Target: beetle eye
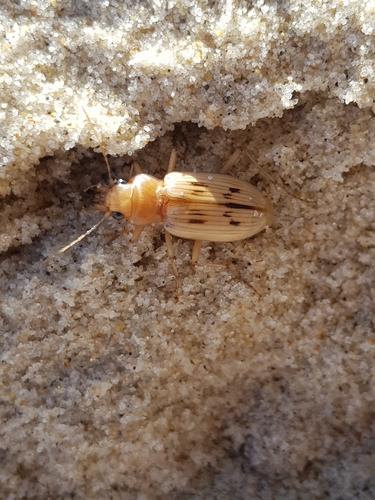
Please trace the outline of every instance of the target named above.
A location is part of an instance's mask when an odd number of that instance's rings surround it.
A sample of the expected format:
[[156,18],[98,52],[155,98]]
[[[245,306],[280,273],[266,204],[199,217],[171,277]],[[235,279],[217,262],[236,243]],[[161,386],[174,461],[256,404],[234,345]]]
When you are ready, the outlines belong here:
[[112,217],[117,220],[123,219],[123,214],[119,212],[112,212]]
[[114,183],[115,184],[124,184],[128,183],[126,181],[122,179],[117,179],[119,180],[115,180]]

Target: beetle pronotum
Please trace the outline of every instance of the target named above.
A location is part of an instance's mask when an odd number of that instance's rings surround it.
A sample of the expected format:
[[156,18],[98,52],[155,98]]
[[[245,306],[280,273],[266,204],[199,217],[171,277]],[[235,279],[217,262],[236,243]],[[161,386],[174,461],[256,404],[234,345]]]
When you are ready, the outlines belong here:
[[108,162],[99,140],[97,139],[105,159],[109,175],[109,186],[96,185],[92,204],[95,209],[105,213],[102,219],[84,234],[55,254],[60,254],[84,238],[100,225],[102,221],[112,215],[116,218],[125,218],[135,225],[131,243],[136,241],[146,225],[156,222],[164,223],[167,252],[179,287],[178,274],[173,255],[172,235],[187,239],[195,240],[192,252],[192,263],[197,265],[202,241],[223,242],[232,242],[250,237],[260,232],[273,222],[273,207],[269,199],[264,196],[251,184],[228,175],[227,173],[240,155],[241,149],[234,152],[219,173],[203,173],[175,172],[177,154],[176,150],[172,150],[166,175],[163,180],[143,173],[137,161],[132,163],[132,170],[135,174],[128,182],[121,180],[113,181]]

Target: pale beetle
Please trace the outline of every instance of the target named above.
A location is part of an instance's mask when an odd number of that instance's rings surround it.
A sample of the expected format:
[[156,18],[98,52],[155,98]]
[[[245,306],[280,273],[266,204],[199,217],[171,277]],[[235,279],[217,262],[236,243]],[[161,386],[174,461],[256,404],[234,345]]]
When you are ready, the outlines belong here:
[[[179,287],[178,273],[173,254],[172,235],[182,238],[194,240],[191,263],[197,264],[201,248],[202,241],[221,242],[231,242],[251,237],[271,225],[273,218],[273,207],[271,201],[250,184],[227,174],[241,153],[241,150],[236,150],[218,173],[195,173],[175,171],[177,156],[176,149],[172,150],[166,175],[163,180],[143,173],[138,163],[133,161],[131,171],[135,174],[128,182],[121,180],[113,181],[108,162],[100,141],[93,130],[105,159],[109,176],[109,186],[96,185],[92,203],[94,209],[105,212],[101,220],[85,233],[54,255],[58,255],[80,241],[94,230],[109,216],[128,219],[135,226],[131,242],[136,242],[146,225],[156,222],[162,222],[164,226],[167,251]],[[91,122],[85,110],[86,115],[91,127]]]

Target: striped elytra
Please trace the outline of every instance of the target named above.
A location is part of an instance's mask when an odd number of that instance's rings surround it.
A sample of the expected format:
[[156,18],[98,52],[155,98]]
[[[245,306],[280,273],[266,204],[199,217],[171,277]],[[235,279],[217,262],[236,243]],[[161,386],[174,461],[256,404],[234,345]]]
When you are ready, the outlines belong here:
[[271,202],[258,191],[255,187],[248,183],[224,174],[191,173],[173,172],[165,176],[162,189],[164,197],[165,208],[163,221],[165,229],[175,236],[195,240],[203,240],[215,242],[227,242],[240,240],[253,236],[271,224],[273,219],[273,208]]

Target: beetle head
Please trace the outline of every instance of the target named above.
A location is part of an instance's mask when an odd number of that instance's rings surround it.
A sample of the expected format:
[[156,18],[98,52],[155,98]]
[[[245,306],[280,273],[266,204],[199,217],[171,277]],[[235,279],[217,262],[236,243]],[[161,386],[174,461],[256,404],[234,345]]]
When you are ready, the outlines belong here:
[[116,218],[120,218],[121,215],[127,219],[130,219],[132,203],[131,201],[132,191],[132,184],[120,179],[119,179],[110,186],[102,185],[98,185],[94,188],[94,192],[92,200],[92,205],[94,209],[112,214]]

